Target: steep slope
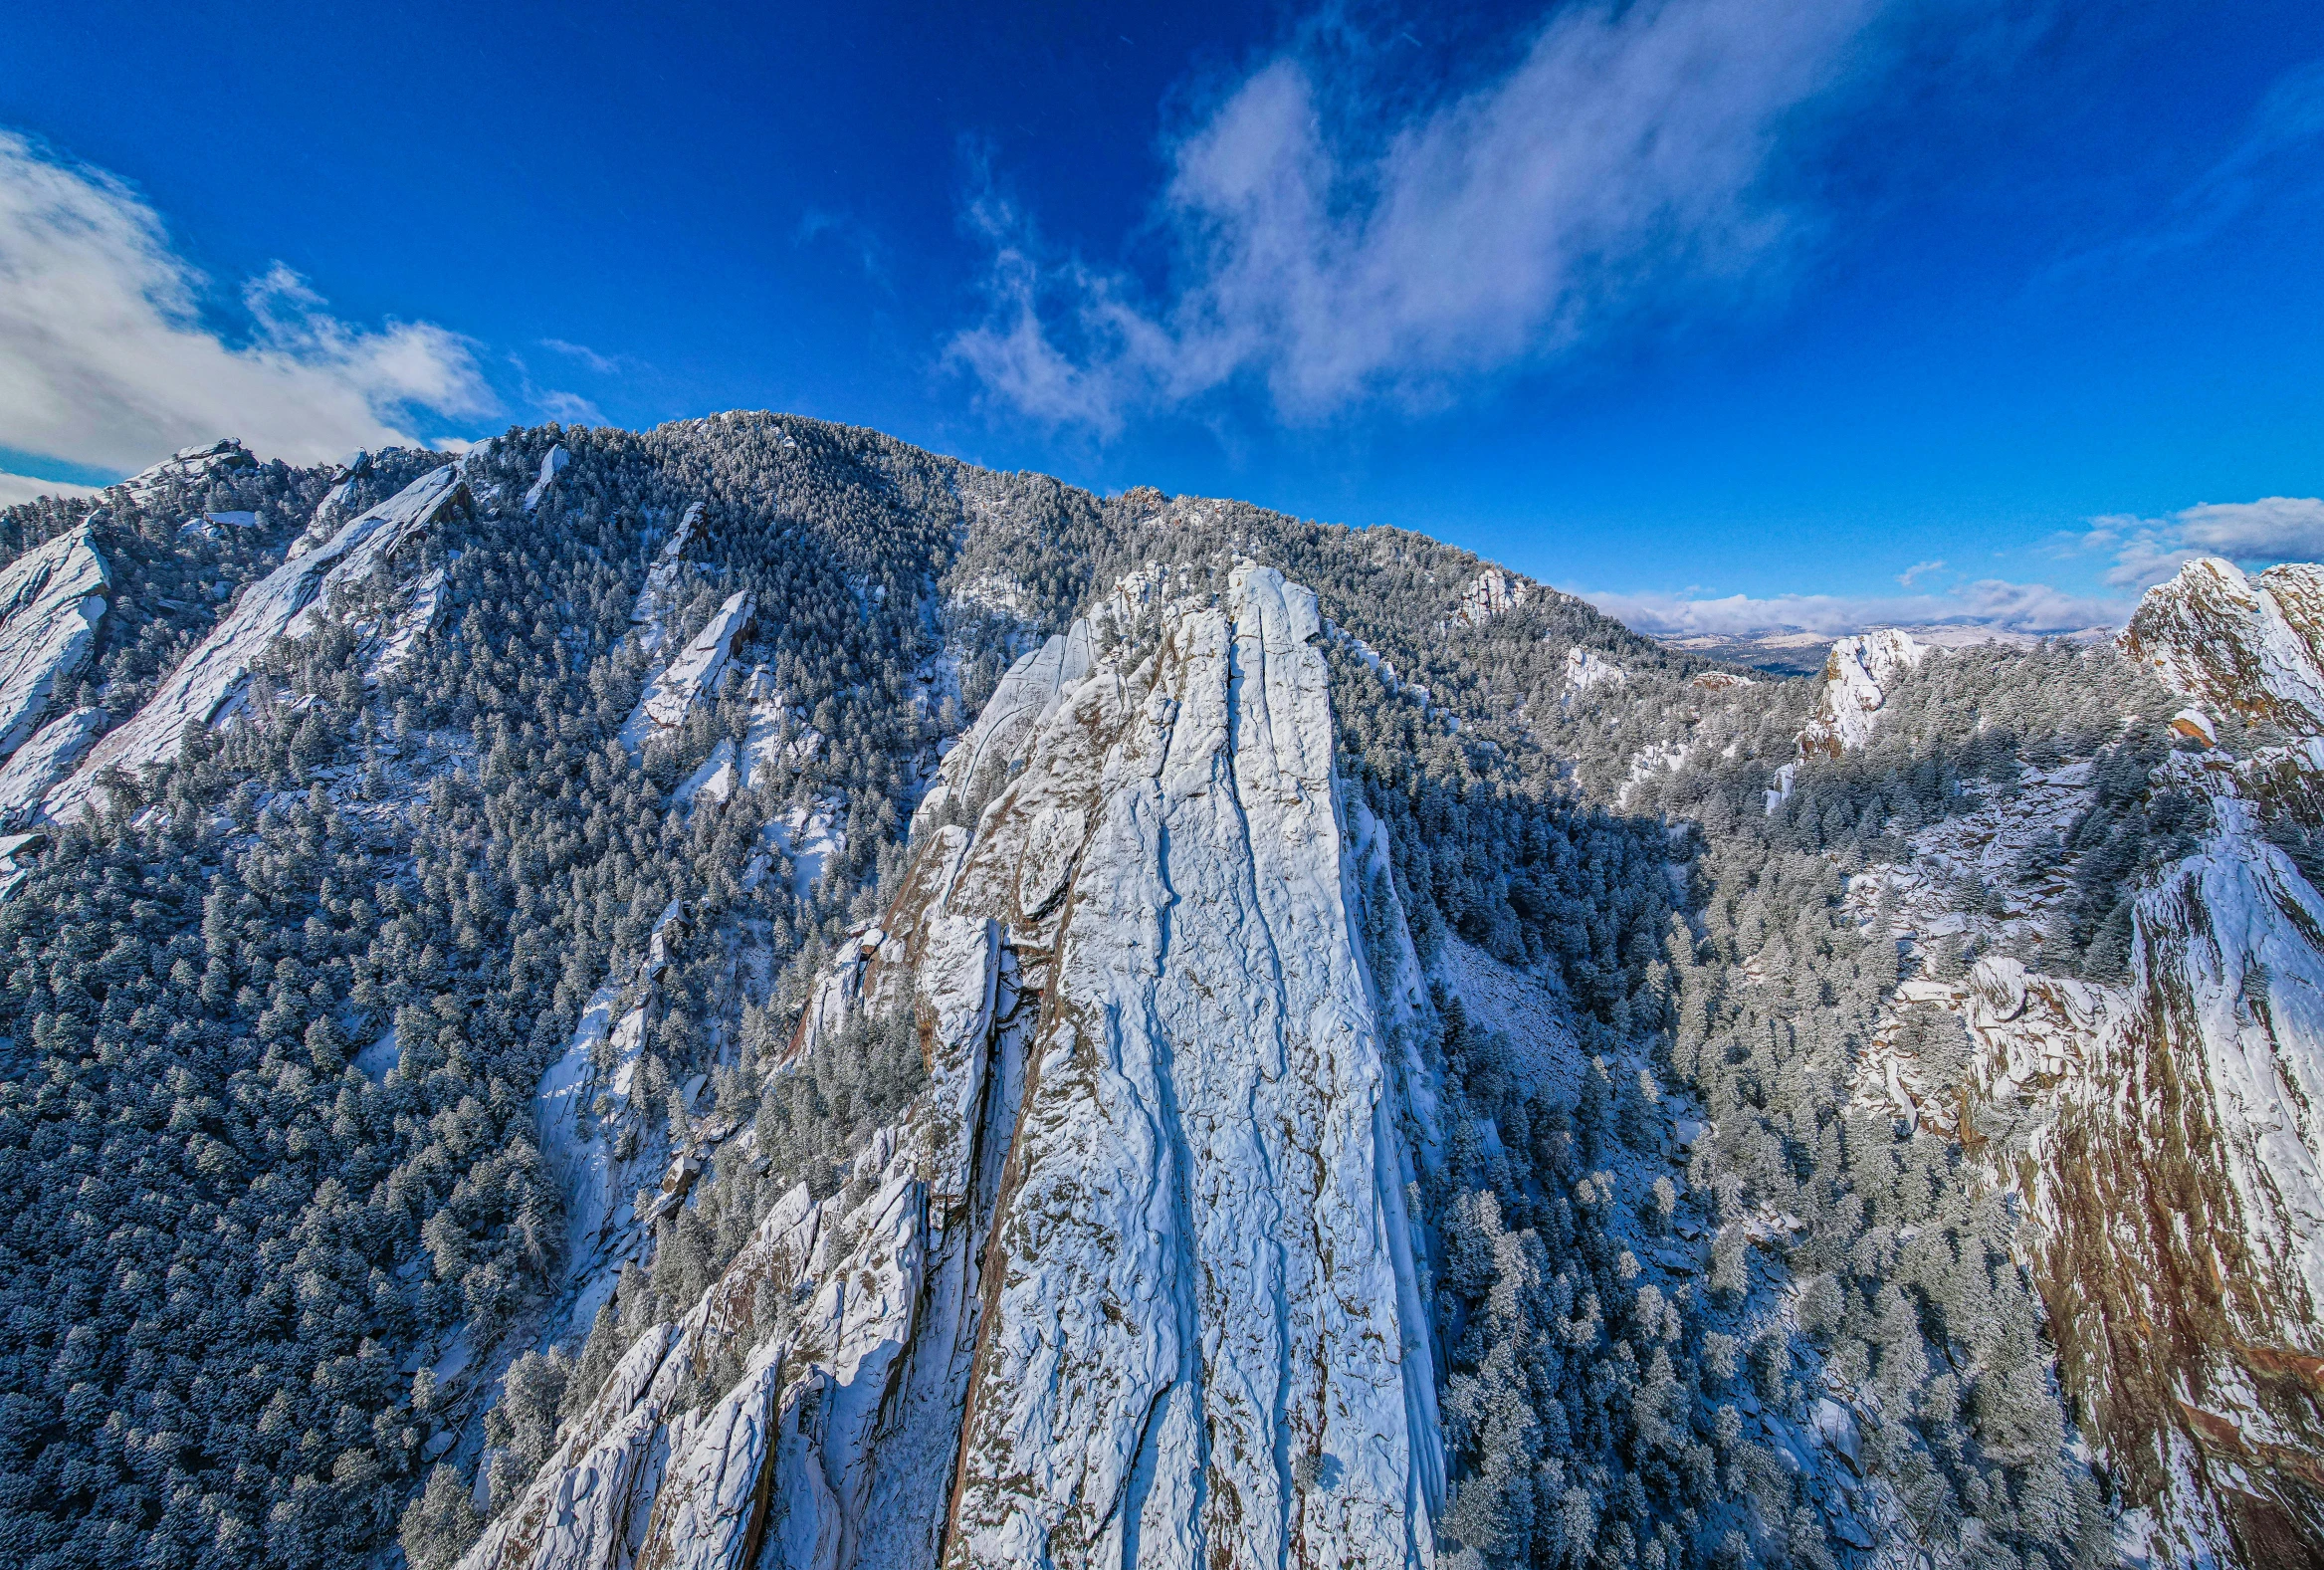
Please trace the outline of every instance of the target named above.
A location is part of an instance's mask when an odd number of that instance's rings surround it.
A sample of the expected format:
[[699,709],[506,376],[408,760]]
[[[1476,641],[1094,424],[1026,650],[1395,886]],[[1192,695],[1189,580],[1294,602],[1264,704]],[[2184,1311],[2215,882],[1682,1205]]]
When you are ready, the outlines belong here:
[[[1871,867],[1849,896],[1856,909],[1927,955],[1859,1071],[1866,1093],[1958,1142],[1995,1183],[2024,1197],[2032,1227],[2018,1244],[2048,1303],[2062,1380],[2124,1499],[2127,1550],[2169,1565],[2312,1565],[2324,1527],[2324,1343],[2315,1327],[2324,1278],[2324,900],[2282,847],[2324,820],[2324,747],[2309,739],[2235,758],[2191,739],[2135,788],[2199,803],[2203,829],[2189,851],[2132,883],[2123,974],[2074,970],[2047,941],[2073,897],[2097,804],[2096,760],[2022,773],[2006,795],[1912,834],[1910,861]],[[2283,566],[2253,578],[2209,560],[2149,592],[2122,639],[2125,650],[2213,713],[2310,734],[2318,727],[2316,668],[2299,596],[2315,569]],[[1985,956],[1948,974],[1939,962],[1967,948]],[[1966,1036],[1957,1049],[1931,1012],[1958,1020]],[[1965,906],[1964,889],[1993,891]]]
[[[794,1189],[684,1321],[648,1331],[518,1506],[463,1563],[616,1565],[632,1540],[639,1564],[746,1564],[844,1565],[984,1564],[1428,1564],[1442,1488],[1431,1368],[1397,1132],[1401,1066],[1389,1063],[1357,934],[1360,901],[1337,784],[1314,597],[1264,568],[1241,569],[1219,609],[1117,605],[1097,636],[1116,658],[1091,660],[1089,626],[1043,651],[1027,657],[955,756],[997,746],[1021,767],[974,828],[933,827],[903,897],[806,1014],[791,1072],[861,1017],[911,1010],[930,1079],[905,1124],[877,1134],[831,1199]],[[705,1411],[676,1400],[721,1358],[739,1359],[740,1381]],[[1165,627],[1158,645],[1127,636],[1142,611]],[[1028,695],[1046,685],[1038,720],[1023,725]]]
[[2298,736],[2324,733],[2324,567],[2286,563],[2252,576],[2220,559],[2206,558],[2187,563],[2173,579],[2148,591],[2121,637],[2124,650],[2152,667],[2170,687],[2219,712],[2272,723]]
[[58,699],[65,699],[93,653],[96,627],[106,609],[107,567],[85,529],[58,538],[0,568],[0,761],[14,755],[33,735]]
[[[2324,862],[2310,760],[2221,704],[2220,754],[2169,753],[2170,697],[2109,648],[1856,648],[1831,681],[1746,679],[1435,541],[1140,489],[1105,499],[809,420],[739,413],[658,428],[514,431],[462,457],[378,453],[313,472],[201,452],[106,505],[47,503],[0,517],[19,554],[91,528],[116,577],[88,677],[102,706],[54,717],[19,754],[46,773],[105,729],[136,811],[88,811],[107,763],[88,762],[42,831],[9,839],[0,990],[0,1534],[59,1567],[148,1559],[335,1567],[401,1546],[417,1570],[473,1565],[1400,1564],[2100,1564],[2109,1525],[2093,1455],[2159,1555],[2252,1565],[2302,1525],[2287,1491],[2315,1450],[2296,1381],[2311,1253],[2306,875]],[[2280,571],[2265,590],[2295,635],[2305,603]]]
[[418,479],[392,498],[341,526],[324,545],[289,561],[244,592],[232,611],[175,670],[163,688],[128,721],[101,738],[79,767],[46,800],[47,814],[66,822],[87,811],[105,770],[117,769],[130,773],[173,757],[188,728],[212,724],[222,708],[235,698],[257,660],[277,638],[302,636],[312,627],[316,602],[327,602],[334,589],[353,587],[391,561],[411,540],[453,512],[474,506],[457,465],[445,465]]

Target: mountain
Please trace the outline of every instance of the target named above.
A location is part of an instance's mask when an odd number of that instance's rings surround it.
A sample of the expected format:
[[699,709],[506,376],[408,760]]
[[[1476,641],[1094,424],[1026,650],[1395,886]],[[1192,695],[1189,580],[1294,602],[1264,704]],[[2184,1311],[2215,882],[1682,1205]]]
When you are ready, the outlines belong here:
[[787,415],[731,414],[649,430],[516,429],[453,460],[396,450],[299,470],[217,443],[100,495],[0,514],[16,821],[1,909],[0,1538],[21,1563],[642,1567],[2310,1564],[2323,1533],[2316,1344],[2324,708],[2313,569],[2192,564],[2111,640],[1967,643],[1892,629],[1825,648],[1814,675],[1784,678],[1639,637],[1582,602],[1430,540],[1139,489],[1109,499]]
[[[1734,633],[1669,633],[1659,637],[1666,646],[1777,675],[1814,675],[1820,673],[1834,639],[1827,635],[1789,627],[1765,631]],[[2042,641],[2039,635],[1975,624],[1942,623],[1905,625],[1876,629],[1903,633],[1924,647],[1959,648],[1990,644],[2028,649]],[[2092,628],[2061,634],[2078,642],[2104,641],[2112,636],[2113,628]]]

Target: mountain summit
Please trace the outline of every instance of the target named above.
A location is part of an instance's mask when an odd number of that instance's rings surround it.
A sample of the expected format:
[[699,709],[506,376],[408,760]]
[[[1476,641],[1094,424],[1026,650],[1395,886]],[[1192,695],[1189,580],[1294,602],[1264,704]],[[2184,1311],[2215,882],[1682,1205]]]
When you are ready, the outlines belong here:
[[1044,1566],[2286,1565],[2318,1562],[2324,1201],[2324,628],[2309,568],[2192,563],[2113,640],[1976,644],[1891,630],[1838,641],[1812,676],[1750,670],[1639,637],[1578,600],[1430,540],[1139,489],[1109,499],[787,415],[730,414],[649,430],[516,429],[454,460],[394,449],[312,470],[197,448],[101,495],[0,513],[1,745],[0,1171],[11,1219],[0,1276],[0,1537],[26,1565],[412,1565],[417,1570]]

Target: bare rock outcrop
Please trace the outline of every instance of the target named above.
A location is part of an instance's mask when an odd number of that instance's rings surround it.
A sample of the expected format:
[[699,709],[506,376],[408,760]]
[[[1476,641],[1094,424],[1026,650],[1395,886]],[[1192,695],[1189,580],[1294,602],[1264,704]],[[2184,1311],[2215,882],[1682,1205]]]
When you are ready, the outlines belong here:
[[1867,743],[1877,725],[1877,715],[1900,677],[1919,666],[1929,650],[1926,645],[1898,629],[1883,628],[1837,640],[1827,656],[1817,708],[1800,733],[1798,744],[1801,757],[1836,756]]
[[645,1566],[832,1567],[1430,1565],[1443,1490],[1435,1396],[1401,1132],[1433,1115],[1416,1066],[1397,1057],[1360,936],[1373,845],[1351,832],[1333,768],[1333,731],[1314,595],[1246,563],[1219,604],[1162,605],[1153,637],[1086,624],[1021,665],[978,722],[1007,779],[969,827],[931,823],[898,904],[826,974],[779,1074],[814,1060],[851,1018],[910,1011],[930,1077],[905,1119],[873,1136],[829,1199],[793,1189],[682,1322],[648,1331],[519,1501],[464,1560],[464,1570]]
[[323,546],[284,563],[244,591],[238,602],[130,720],[106,735],[47,800],[48,816],[66,822],[86,813],[105,771],[117,768],[131,774],[150,764],[172,757],[189,727],[207,724],[239,693],[255,661],[279,637],[300,638],[313,627],[313,607],[338,587],[362,583],[378,566],[395,561],[406,547],[451,513],[470,509],[469,493],[458,465],[446,465],[425,475],[388,500],[341,526]]
[[106,609],[109,570],[86,527],[49,541],[0,569],[0,760],[12,756],[33,736],[57,701],[64,699],[95,651],[97,628]]
[[2296,735],[2324,735],[2324,566],[2288,562],[2251,575],[2219,558],[2203,558],[2187,563],[2173,579],[2148,591],[2119,640],[2124,650],[2150,667],[2165,684],[2214,711],[2268,722]]
[[748,627],[754,610],[754,600],[746,590],[732,595],[666,667],[648,682],[635,709],[619,733],[622,743],[635,755],[657,736],[682,726],[691,710],[715,693],[739,639]]

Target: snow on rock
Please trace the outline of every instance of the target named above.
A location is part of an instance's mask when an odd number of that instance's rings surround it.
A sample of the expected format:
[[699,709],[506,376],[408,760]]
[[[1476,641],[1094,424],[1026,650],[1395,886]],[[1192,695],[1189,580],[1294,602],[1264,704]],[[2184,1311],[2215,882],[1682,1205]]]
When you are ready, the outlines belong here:
[[[673,790],[673,799],[687,805],[701,800],[721,804],[739,791],[779,782],[783,766],[804,765],[820,751],[824,739],[782,698],[763,665],[753,672],[746,689],[750,707],[744,739],[739,749],[732,738],[722,738],[702,765]],[[795,830],[808,814],[797,808],[784,820]],[[780,847],[791,854],[788,843]]]
[[97,708],[79,708],[52,720],[41,728],[0,767],[0,829],[12,830],[23,826],[36,815],[44,797],[73,768],[110,722],[106,711]]
[[313,629],[313,608],[336,590],[357,586],[450,514],[473,506],[458,465],[446,465],[414,481],[399,493],[340,527],[326,544],[280,566],[244,591],[236,604],[132,718],[105,736],[47,802],[47,813],[61,822],[76,819],[87,810],[102,772],[116,767],[130,774],[175,755],[188,728],[209,723],[238,694],[253,663],[278,638],[300,639]]
[[[2261,831],[2262,807],[2324,819],[2324,737],[2231,762],[2219,753],[2175,756],[2165,767],[2178,785],[2210,797],[2214,821],[2197,850],[2135,895],[2128,981],[2115,985],[2045,974],[2005,952],[1991,952],[1951,980],[1932,973],[1899,986],[1898,1010],[1860,1064],[1866,1092],[1951,1138],[2024,1199],[2029,1226],[2019,1241],[2048,1305],[2063,1381],[2159,1563],[2280,1563],[2324,1502],[2311,1458],[2324,1451],[2324,899]],[[1921,941],[1974,940],[2028,955],[2068,886],[2062,866],[2026,882],[2007,873],[2070,826],[2091,799],[2088,763],[2028,776],[2014,795],[1914,834],[1912,862],[1851,879],[1849,902],[1864,912],[1885,895],[1902,928]],[[1969,1060],[1928,1062],[1898,1045],[1904,1015],[1933,1006],[1968,1030]],[[1959,909],[1964,888],[1995,891],[1976,909]]]
[[715,691],[739,636],[748,625],[754,609],[753,596],[746,590],[733,594],[667,666],[648,683],[635,710],[620,732],[620,740],[634,755],[659,733],[680,727],[693,707]]
[[570,463],[570,453],[560,444],[552,446],[543,457],[536,479],[528,489],[523,501],[523,510],[528,513],[534,509],[561,472]]
[[445,605],[446,572],[442,566],[429,570],[412,588],[409,599],[384,630],[378,651],[364,675],[365,685],[375,686],[407,665],[423,641],[439,625]]
[[903,1120],[872,1137],[830,1199],[792,1189],[684,1318],[639,1342],[526,1492],[465,1558],[462,1569],[805,1566],[890,1570],[946,1564],[1429,1566],[1443,1471],[1402,1128],[1427,1116],[1414,1058],[1390,1041],[1422,986],[1397,911],[1386,912],[1404,967],[1373,979],[1359,934],[1367,887],[1384,889],[1376,827],[1341,801],[1314,596],[1246,562],[1220,606],[1172,605],[1156,635],[1112,645],[1119,664],[1069,636],[1014,672],[977,724],[1007,779],[975,828],[934,824],[889,916],[842,947],[776,1073],[800,1072],[850,1017],[910,1011],[930,1073]]
[[1800,732],[1798,743],[1801,757],[1834,756],[1867,743],[1876,726],[1878,712],[1899,678],[1922,663],[1928,647],[1900,630],[1885,628],[1837,640],[1826,659],[1817,709]]
[[[1397,1238],[1405,1234],[1381,1039],[1355,940],[1315,599],[1271,570],[1245,564],[1232,575],[1226,607],[1185,612],[1158,654],[1130,674],[1102,668],[1061,696],[1021,775],[985,813],[951,901],[1005,912],[1011,930],[1065,912],[1045,974],[1052,994],[1029,1062],[1011,1175],[991,1243],[996,1280],[970,1391],[949,1554],[955,1565],[1120,1561],[1193,1567],[1217,1563],[1408,1564],[1429,1560],[1437,1437],[1415,1414],[1434,1410],[1430,1366]],[[1312,1455],[1345,1468],[1330,1491],[1296,1488],[1288,1462]]]
[[2200,740],[2208,747],[2216,747],[2218,743],[2217,729],[2210,717],[2200,709],[2191,707],[2177,712],[2169,722],[2169,728],[2175,735],[2188,740]]
[[934,821],[949,801],[972,799],[978,788],[980,772],[988,763],[1003,765],[1021,755],[1021,744],[1056,708],[1062,688],[1088,676],[1092,665],[1093,630],[1088,619],[1077,619],[1065,633],[1050,636],[1041,646],[1016,660],[1001,678],[977,720],[945,757],[938,781],[915,811],[915,826]]
[[336,479],[317,508],[306,529],[290,545],[286,553],[286,561],[294,560],[326,543],[347,518],[357,512],[356,497],[359,483],[375,474],[369,451],[358,448],[341,461]]
[[2324,566],[2285,563],[2253,576],[2220,559],[2202,558],[2187,563],[2173,579],[2149,589],[2119,639],[2124,651],[2149,666],[2167,686],[2217,712],[2267,721],[2298,735],[2324,735]]
[[1684,768],[1695,748],[1692,743],[1665,742],[1650,746],[1631,756],[1623,782],[1617,789],[1617,804],[1626,807],[1639,787],[1651,782],[1660,774],[1676,774]]
[[171,483],[195,484],[221,471],[256,467],[257,460],[238,440],[227,438],[204,445],[191,446],[177,451],[168,458],[119,482],[141,501],[159,493]]
[[650,932],[646,953],[631,970],[610,977],[587,1001],[565,1051],[542,1073],[535,1090],[534,1114],[543,1159],[562,1195],[567,1228],[567,1274],[574,1277],[585,1271],[607,1243],[639,1168],[655,1158],[635,1136],[652,1123],[660,1108],[633,1109],[631,1093],[656,986],[666,966],[674,936],[686,920],[683,906],[673,901]]
[[1795,788],[1798,767],[1798,761],[1785,763],[1777,772],[1772,785],[1764,793],[1766,814],[1772,815],[1789,799]]
[[682,555],[701,540],[704,504],[699,500],[689,504],[657,556],[636,598],[629,617],[639,629],[640,644],[648,654],[658,653],[667,639],[667,619],[684,604],[683,584],[691,569]]
[[109,570],[86,527],[56,538],[16,559],[0,571],[0,760],[12,755],[29,740],[55,702],[65,697],[94,652],[97,628],[107,606],[103,596],[109,584]]
[[1627,681],[1627,673],[1601,652],[1577,646],[1568,650],[1566,662],[1565,684],[1571,691],[1585,691],[1601,684],[1619,685]]
[[1496,566],[1488,566],[1464,588],[1454,619],[1464,624],[1480,626],[1497,615],[1523,604],[1531,590],[1532,585]]

